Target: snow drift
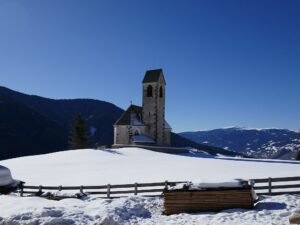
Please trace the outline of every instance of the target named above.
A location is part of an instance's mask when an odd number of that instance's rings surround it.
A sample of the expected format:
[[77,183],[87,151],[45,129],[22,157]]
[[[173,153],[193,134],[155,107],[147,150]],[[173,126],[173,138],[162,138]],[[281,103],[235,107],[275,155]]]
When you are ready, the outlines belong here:
[[165,216],[161,214],[163,209],[163,202],[161,198],[132,197],[110,200],[106,199],[88,198],[84,201],[76,199],[67,199],[60,201],[50,201],[45,199],[33,197],[29,198],[21,198],[13,196],[0,196],[0,224],[21,225],[55,225],[59,224],[64,225],[93,225],[97,224],[102,225],[128,225],[132,224],[147,225],[193,225],[197,224],[202,225],[261,225],[265,224],[288,225],[288,217],[295,213],[300,213],[300,196],[293,196],[283,195],[274,197],[267,197],[253,210],[233,209],[229,210],[225,210],[219,213],[180,214],[169,216]]
[[5,167],[0,165],[0,193],[8,193],[17,189],[21,182],[13,179],[11,173],[9,169]]
[[9,169],[5,167],[0,165],[0,186],[5,186],[10,185],[13,181],[10,170]]

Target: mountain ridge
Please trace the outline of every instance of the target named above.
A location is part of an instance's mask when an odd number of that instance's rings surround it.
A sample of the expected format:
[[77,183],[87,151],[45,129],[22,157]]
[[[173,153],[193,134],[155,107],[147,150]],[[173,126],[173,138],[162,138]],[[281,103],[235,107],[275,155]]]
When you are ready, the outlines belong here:
[[[27,155],[48,153],[68,149],[68,137],[73,120],[75,114],[80,113],[86,118],[88,127],[94,131],[91,137],[92,144],[103,145],[112,143],[113,139],[113,129],[112,125],[117,118],[123,113],[123,110],[111,103],[98,100],[84,99],[50,99],[34,95],[30,95],[17,92],[2,86],[0,88],[0,99],[6,107],[0,108],[0,144],[2,147],[0,159]],[[41,143],[37,144],[47,127],[51,127],[55,130],[44,139],[45,146]],[[34,131],[43,124],[47,124],[38,134]],[[41,121],[40,124],[34,122],[37,118]],[[6,106],[13,104],[14,105],[9,108]],[[22,140],[20,144],[17,143]]]
[[187,132],[181,132],[180,135],[184,137],[194,141],[200,143],[227,149],[227,148],[247,155],[251,157],[259,158],[290,159],[294,159],[296,154],[300,149],[300,134],[297,130],[293,130],[278,128],[256,128],[238,127],[234,127],[222,128],[205,131]]
[[213,129],[203,130],[187,131],[181,132],[179,133],[194,132],[205,132],[217,130],[226,130],[230,129],[241,130],[254,130],[258,131],[269,130],[284,130],[296,132],[300,132],[300,129],[294,129],[280,128],[276,127],[264,128],[255,128],[251,127],[237,126],[229,126],[227,127],[217,128]]

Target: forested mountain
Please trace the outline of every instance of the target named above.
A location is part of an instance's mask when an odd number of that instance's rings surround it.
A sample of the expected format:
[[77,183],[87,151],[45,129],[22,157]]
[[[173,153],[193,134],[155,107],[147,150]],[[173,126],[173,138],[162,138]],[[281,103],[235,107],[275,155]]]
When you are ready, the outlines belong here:
[[8,158],[26,155],[39,154],[68,149],[68,136],[74,117],[77,113],[81,113],[86,120],[90,131],[92,144],[103,145],[113,143],[113,124],[119,117],[123,113],[122,109],[110,103],[97,100],[85,99],[63,100],[55,100],[32,95],[28,95],[13,91],[4,87],[0,87],[0,140],[1,152],[0,159]]
[[189,139],[195,142],[232,150],[245,154],[251,157],[260,158],[289,159],[295,159],[296,155],[300,150],[300,132],[284,129],[253,129],[237,127],[228,128],[218,129],[208,131],[186,132],[180,133],[181,136]]

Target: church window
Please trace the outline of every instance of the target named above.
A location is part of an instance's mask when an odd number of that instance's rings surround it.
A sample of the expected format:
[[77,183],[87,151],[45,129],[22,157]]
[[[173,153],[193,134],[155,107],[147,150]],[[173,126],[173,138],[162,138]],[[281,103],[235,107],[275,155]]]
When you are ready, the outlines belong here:
[[153,88],[150,84],[147,88],[147,97],[152,97],[153,95]]
[[138,130],[135,131],[135,136],[138,136],[139,134]]
[[160,98],[163,98],[163,88],[161,86],[160,89],[159,94]]

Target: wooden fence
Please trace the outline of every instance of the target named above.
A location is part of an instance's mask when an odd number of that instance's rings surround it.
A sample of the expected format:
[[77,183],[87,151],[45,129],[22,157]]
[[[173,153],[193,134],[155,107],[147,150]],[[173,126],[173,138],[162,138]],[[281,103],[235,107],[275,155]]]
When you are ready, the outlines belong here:
[[[92,195],[97,195],[100,197],[112,198],[116,197],[127,196],[131,194],[137,195],[140,194],[148,196],[160,196],[164,190],[169,188],[171,186],[182,183],[185,183],[185,181],[176,182],[172,182],[164,181],[166,182],[150,183],[145,183],[123,184],[112,185],[110,184],[98,186],[32,186],[22,185],[19,192],[21,196],[25,196],[32,195],[39,196],[46,192],[53,191],[76,191],[76,193],[84,193]],[[254,183],[254,189],[258,195],[269,195],[292,194],[300,194],[300,177],[285,177],[281,178],[275,178],[253,179]]]
[[113,185],[110,184],[98,186],[38,186],[32,186],[22,185],[19,192],[21,196],[28,195],[32,195],[39,196],[44,193],[48,191],[76,191],[83,194],[83,193],[93,195],[98,195],[101,197],[105,197],[109,198],[125,196],[132,194],[136,195],[141,194],[149,196],[160,196],[164,189],[168,189],[171,186],[186,182],[172,182],[164,181],[166,182],[148,183],[121,184]]
[[300,177],[289,177],[273,178],[269,177],[271,178],[257,179],[251,179],[255,182],[254,189],[259,195],[271,195],[292,194],[300,194]]

